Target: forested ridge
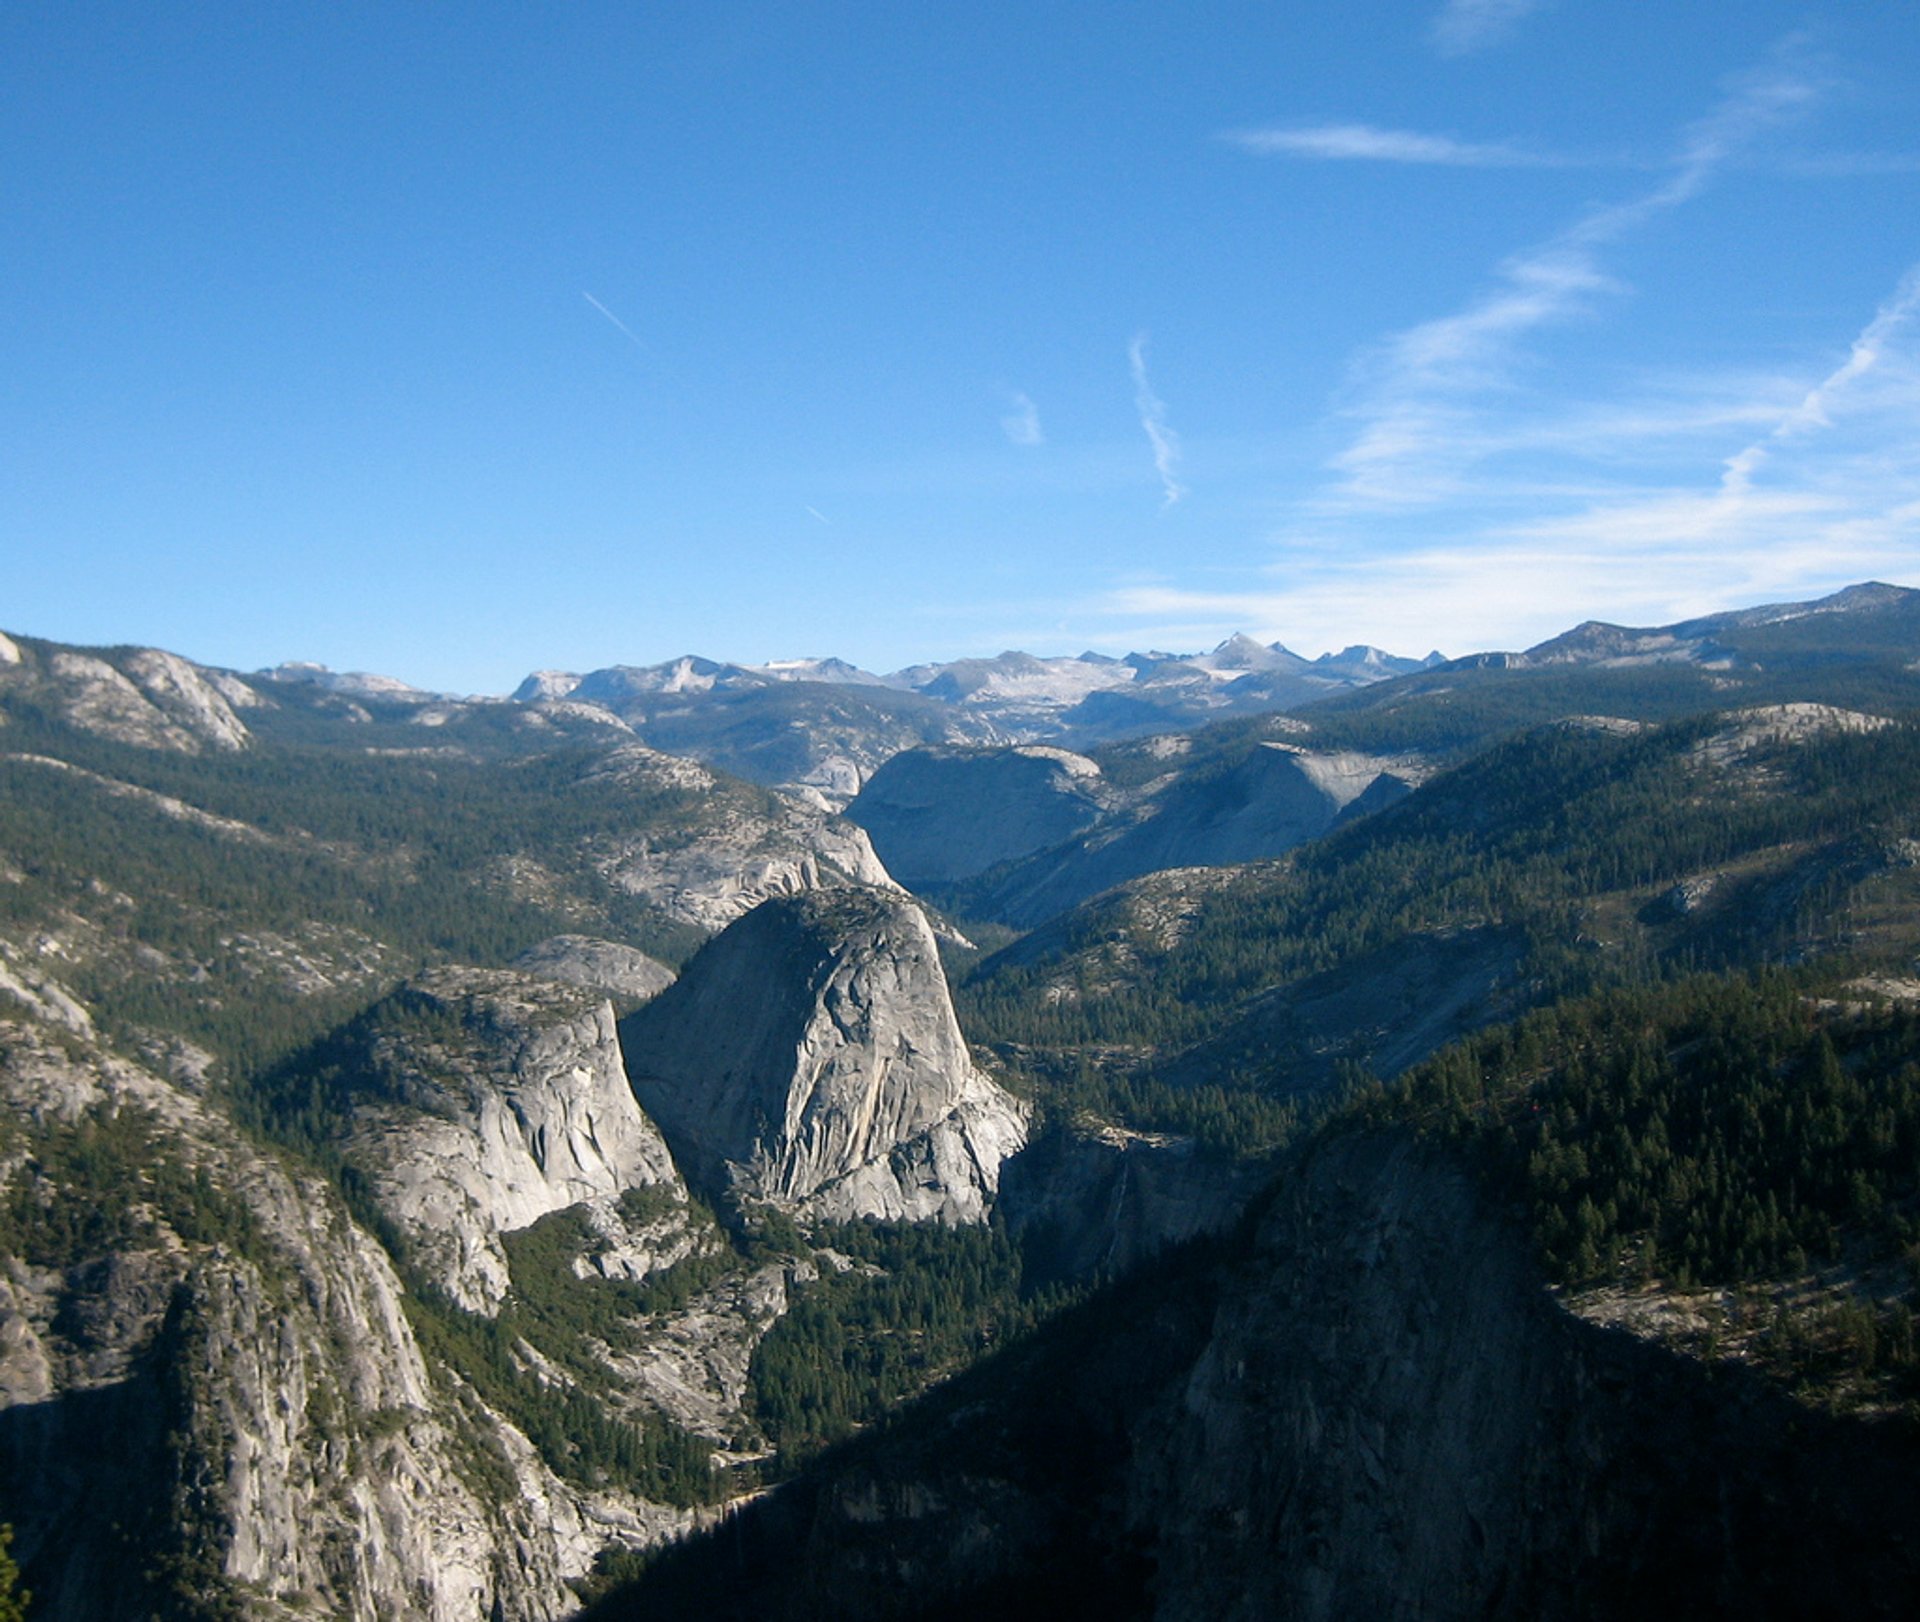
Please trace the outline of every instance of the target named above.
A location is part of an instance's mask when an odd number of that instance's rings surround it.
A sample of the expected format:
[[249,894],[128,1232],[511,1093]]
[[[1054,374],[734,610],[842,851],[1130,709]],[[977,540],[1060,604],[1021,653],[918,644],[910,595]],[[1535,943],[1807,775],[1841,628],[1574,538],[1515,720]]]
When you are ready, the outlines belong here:
[[[1655,973],[1676,956],[1692,963],[1792,956],[1810,930],[1825,931],[1856,888],[1901,886],[1882,848],[1914,834],[1920,781],[1920,728],[1907,724],[1756,748],[1753,758],[1730,769],[1702,762],[1698,750],[1729,723],[1705,716],[1637,732],[1560,722],[1497,745],[1435,779],[1404,801],[1282,858],[1241,869],[1231,885],[1208,885],[1175,931],[1157,926],[1150,898],[1135,909],[1125,888],[981,962],[957,989],[963,1019],[978,1039],[1055,1046],[1098,1044],[1174,1047],[1213,1033],[1226,1013],[1255,993],[1321,972],[1411,934],[1494,927],[1517,930],[1527,938],[1530,970],[1552,991],[1575,990],[1595,976]],[[1665,928],[1631,916],[1667,887],[1704,871],[1752,861],[1784,867],[1822,856],[1804,884],[1706,928]],[[1614,951],[1596,957],[1581,946],[1599,920],[1620,925]]]
[[1920,1012],[1803,971],[1685,977],[1669,984],[1567,1001],[1452,1048],[1353,1108],[1348,1120],[1405,1123],[1461,1150],[1528,1219],[1546,1274],[1569,1290],[1726,1287],[1735,1299],[1713,1306],[1723,1336],[1803,1391],[1829,1401],[1901,1403],[1920,1420],[1920,1368],[1911,1303],[1920,1280]]
[[0,888],[0,924],[30,929],[51,916],[80,920],[98,947],[69,957],[62,972],[87,1005],[114,1026],[178,1031],[248,1074],[263,1069],[425,963],[499,964],[550,935],[587,926],[675,962],[697,945],[701,932],[606,881],[590,860],[596,844],[644,830],[658,846],[689,843],[731,809],[765,807],[765,790],[729,783],[719,795],[648,778],[594,773],[605,754],[571,743],[503,761],[449,754],[388,755],[306,743],[267,743],[230,755],[187,757],[90,736],[15,705],[0,754],[0,847],[9,871]]
[[[0,1032],[0,1068],[146,1064],[233,1138],[327,1195],[391,1263],[435,1401],[458,1417],[459,1471],[483,1502],[516,1501],[509,1424],[558,1483],[694,1514],[791,1482],[813,1493],[861,1441],[962,1422],[928,1395],[961,1382],[996,1401],[1069,1345],[1124,1332],[1128,1299],[1178,1300],[1196,1344],[1221,1267],[1251,1267],[1252,1228],[1331,1145],[1362,1134],[1410,1134],[1470,1176],[1525,1231],[1539,1276],[1572,1311],[1675,1345],[1706,1367],[1738,1365],[1801,1403],[1895,1427],[1920,1423],[1920,974],[1920,740],[1912,677],[1887,656],[1824,669],[1817,628],[1770,629],[1777,669],[1443,667],[1279,717],[1212,727],[1182,747],[1117,743],[1097,751],[1112,782],[1137,784],[1171,768],[1222,780],[1264,742],[1424,755],[1412,792],[1274,860],[1138,879],[1025,933],[953,918],[950,989],[974,1058],[1027,1108],[1026,1132],[1071,1186],[1005,1201],[980,1226],[805,1222],[713,1187],[651,1186],[531,1217],[496,1236],[506,1281],[495,1309],[460,1304],[391,1216],[348,1144],[378,1110],[420,1108],[428,1061],[480,1074],[518,1039],[406,983],[438,965],[496,966],[568,932],[684,964],[704,933],[611,881],[600,858],[615,840],[686,851],[790,802],[700,769],[608,764],[623,735],[585,728],[536,738],[502,705],[423,728],[408,706],[368,699],[350,726],[322,696],[297,691],[257,716],[246,748],[192,755],[106,739],[15,693],[0,739],[0,989],[37,1019],[31,1042]],[[114,1256],[249,1264],[275,1289],[293,1289],[284,1247],[198,1139],[109,1090],[84,1107],[0,1122],[0,1251],[36,1289],[108,1277]],[[1144,1295],[1116,1294],[1107,1262],[1062,1262],[1059,1223],[1123,1225],[1162,1276]],[[691,1363],[632,1377],[673,1336],[686,1346],[722,1319],[739,1328],[719,1400],[674,1406]],[[355,1415],[335,1384],[318,1383],[303,1420],[329,1446],[368,1446],[424,1421],[413,1409]],[[1224,1234],[1201,1194],[1265,1183],[1242,1227]],[[543,1019],[600,1019],[601,991],[545,992]],[[627,1274],[597,1264],[640,1233],[665,1239]],[[645,1563],[608,1558],[594,1592]],[[1760,697],[1823,708],[1750,711]]]

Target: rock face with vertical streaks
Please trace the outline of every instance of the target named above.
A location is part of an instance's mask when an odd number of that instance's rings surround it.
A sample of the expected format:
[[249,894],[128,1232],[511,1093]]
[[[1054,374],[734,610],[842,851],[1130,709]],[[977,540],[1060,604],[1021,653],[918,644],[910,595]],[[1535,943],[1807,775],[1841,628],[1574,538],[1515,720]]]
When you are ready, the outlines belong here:
[[610,1006],[599,994],[509,971],[441,969],[414,981],[374,1011],[361,1035],[350,1124],[339,1148],[366,1175],[376,1201],[406,1237],[417,1260],[465,1307],[483,1312],[498,1308],[510,1281],[499,1234],[528,1227],[544,1215],[586,1202],[607,1203],[629,1188],[678,1182],[667,1147],[635,1102],[623,1069]]
[[[410,1323],[402,1284],[385,1252],[321,1180],[293,1173],[199,1099],[64,1028],[0,999],[0,1167],[10,1211],[8,1254],[0,1258],[0,1494],[39,1615],[56,1622],[146,1622],[155,1616],[336,1617],[349,1622],[555,1622],[576,1608],[568,1585],[610,1540],[639,1545],[686,1531],[689,1513],[561,1483],[514,1428],[432,1370]],[[475,1460],[511,1474],[512,1492],[500,1493]],[[87,1222],[61,1219],[84,1202]]]
[[1022,1106],[976,1069],[955,1020],[931,928],[917,905],[897,894],[843,886],[768,901],[728,928],[689,963],[680,980],[625,1023],[622,1032],[636,1092],[694,1180],[810,1216],[982,1221],[998,1187],[1000,1164],[1026,1140]]
[[186,754],[241,751],[252,737],[223,690],[216,675],[172,653],[154,649],[83,650],[40,644],[25,648],[9,638],[0,638],[0,668],[8,684],[77,729],[118,742]]

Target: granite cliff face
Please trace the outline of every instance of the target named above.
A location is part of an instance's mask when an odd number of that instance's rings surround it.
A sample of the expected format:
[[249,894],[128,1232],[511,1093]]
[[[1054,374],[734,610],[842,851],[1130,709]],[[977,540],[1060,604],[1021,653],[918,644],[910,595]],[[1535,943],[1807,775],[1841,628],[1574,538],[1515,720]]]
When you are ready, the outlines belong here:
[[1143,1421],[1127,1487],[1130,1517],[1156,1544],[1155,1615],[1164,1619],[1383,1616],[1409,1607],[1432,1618],[1588,1617],[1660,1614],[1895,1615],[1919,1562],[1905,1525],[1916,1498],[1897,1440],[1866,1424],[1790,1418],[1791,1404],[1731,1368],[1718,1378],[1624,1335],[1593,1331],[1545,1294],[1513,1227],[1462,1170],[1401,1137],[1359,1137],[1331,1141],[1282,1186],[1259,1228],[1251,1261],[1228,1286],[1203,1355]]
[[1258,744],[1242,759],[1169,773],[1126,797],[1115,796],[1115,809],[1062,842],[1034,852],[989,875],[967,892],[969,910],[1024,929],[1033,927],[1122,882],[1166,869],[1239,863],[1279,855],[1328,831],[1341,819],[1377,811],[1407,793],[1425,770],[1418,762],[1355,753],[1316,751],[1272,741]]
[[[113,741],[186,754],[244,749],[250,735],[217,676],[171,653],[153,649],[82,650],[30,643],[23,645],[7,639],[10,658],[0,656],[0,683],[75,728]],[[241,703],[253,697],[242,690]]]
[[694,1180],[812,1216],[982,1220],[998,1186],[1000,1163],[1025,1141],[1024,1116],[1019,1104],[976,1070],[955,1021],[931,929],[917,905],[895,895],[846,887],[768,901],[725,931],[690,962],[679,981],[624,1024],[622,1033],[636,1093]]
[[[609,1540],[642,1545],[688,1529],[690,1515],[560,1483],[521,1436],[475,1397],[430,1375],[390,1261],[326,1186],[262,1154],[198,1097],[146,1070],[0,1003],[0,1104],[4,1104],[5,1260],[0,1265],[0,1468],[39,1614],[65,1622],[119,1622],[179,1612],[273,1618],[320,1615],[364,1622],[464,1622],[477,1615],[550,1622],[574,1607],[567,1584]],[[487,1470],[510,1470],[518,1488],[501,1495]]]
[[470,1310],[495,1310],[509,1286],[509,1270],[499,1237],[568,1207],[591,1203],[603,1222],[612,1221],[616,1198],[626,1189],[679,1183],[666,1145],[633,1100],[617,1043],[612,1010],[604,998],[567,986],[501,971],[446,969],[420,977],[375,1009],[365,1026],[365,1047],[340,1152],[366,1175],[375,1200],[405,1237],[418,1266]]
[[846,811],[849,818],[867,830],[891,871],[906,885],[962,879],[1069,839],[1098,819],[1119,798],[1104,781],[1095,761],[1062,749],[1030,746],[996,750],[915,749],[897,754],[876,770]]

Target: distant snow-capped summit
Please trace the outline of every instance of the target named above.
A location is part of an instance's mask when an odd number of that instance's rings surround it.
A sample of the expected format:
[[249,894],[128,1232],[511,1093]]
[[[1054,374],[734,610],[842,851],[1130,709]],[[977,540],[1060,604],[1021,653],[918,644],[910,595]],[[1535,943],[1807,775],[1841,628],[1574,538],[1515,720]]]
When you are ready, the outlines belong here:
[[285,661],[275,666],[255,672],[260,679],[278,683],[307,685],[348,696],[377,698],[393,701],[426,703],[440,701],[449,695],[422,690],[396,678],[367,672],[335,672],[325,665],[308,661]]

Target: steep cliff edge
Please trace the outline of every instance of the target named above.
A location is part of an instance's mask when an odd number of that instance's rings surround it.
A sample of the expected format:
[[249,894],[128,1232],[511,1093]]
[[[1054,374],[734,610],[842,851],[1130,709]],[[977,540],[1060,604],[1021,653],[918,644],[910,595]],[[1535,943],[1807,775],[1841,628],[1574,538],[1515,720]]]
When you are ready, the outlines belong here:
[[867,830],[888,870],[907,885],[963,879],[1067,840],[1098,819],[1119,797],[1106,785],[1095,761],[1061,749],[1028,746],[994,750],[912,749],[893,756],[875,771],[846,810],[846,817]]
[[1257,745],[1243,759],[1174,772],[1139,794],[1127,805],[1058,845],[1028,855],[959,888],[964,913],[1031,929],[1121,882],[1166,869],[1230,864],[1280,855],[1328,831],[1342,820],[1373,813],[1407,794],[1426,769],[1412,758],[1383,758],[1348,751],[1318,752],[1271,740]]
[[359,1622],[465,1622],[482,1614],[513,1622],[554,1622],[574,1606],[567,1585],[610,1540],[641,1545],[687,1529],[692,1515],[559,1482],[520,1433],[424,1357],[391,1262],[326,1185],[260,1152],[204,1101],[74,1035],[0,1012],[0,1505],[41,1615],[61,1622],[127,1622],[159,1616],[336,1617]]
[[375,1008],[342,1045],[349,1106],[338,1149],[366,1174],[375,1201],[405,1237],[416,1264],[469,1310],[495,1310],[510,1286],[500,1235],[530,1226],[548,1214],[591,1201],[603,1225],[617,1218],[617,1196],[628,1189],[667,1184],[684,1199],[666,1144],[633,1100],[617,1043],[612,1011],[603,997],[555,982],[503,971],[449,968],[423,975]]
[[1224,1298],[1207,1348],[1186,1379],[1149,1414],[1128,1483],[1131,1521],[1156,1541],[1155,1616],[1168,1619],[1389,1615],[1409,1602],[1425,1617],[1587,1617],[1660,1614],[1898,1615],[1920,1560],[1908,1531],[1916,1501],[1907,1446],[1889,1434],[1809,1413],[1733,1369],[1708,1370],[1622,1335],[1591,1330],[1547,1297],[1513,1227],[1459,1168],[1403,1138],[1367,1135],[1329,1142],[1284,1187],[1261,1223],[1253,1259]]
[[897,894],[846,887],[770,900],[724,931],[688,964],[680,979],[621,1026],[634,1090],[695,1181],[824,1219],[982,1220],[997,1188],[1001,1163],[1025,1141],[1024,1113],[1018,1103],[975,1069],[955,1019],[931,929],[921,909]]
[[594,1611],[596,1622],[622,1617],[962,1616],[990,1607],[1070,1618],[1611,1618],[1659,1614],[1848,1617],[1904,1614],[1920,1564],[1910,1527],[1919,1502],[1906,1438],[1806,1409],[1731,1368],[1712,1369],[1570,1316],[1541,1286],[1524,1237],[1457,1163],[1396,1133],[1325,1140],[1292,1164],[1254,1228],[1229,1245],[1187,1250],[1059,1320],[1030,1343],[955,1380],[889,1434],[859,1441],[801,1483],[663,1562],[654,1578]]
[[1010,1233],[1021,1242],[1027,1268],[1051,1280],[1081,1280],[1126,1273],[1169,1246],[1229,1229],[1272,1172],[1266,1161],[1234,1160],[1203,1148],[1191,1137],[1133,1130],[1089,1118],[1050,1126],[1007,1164],[1002,1177],[1000,1210]]

